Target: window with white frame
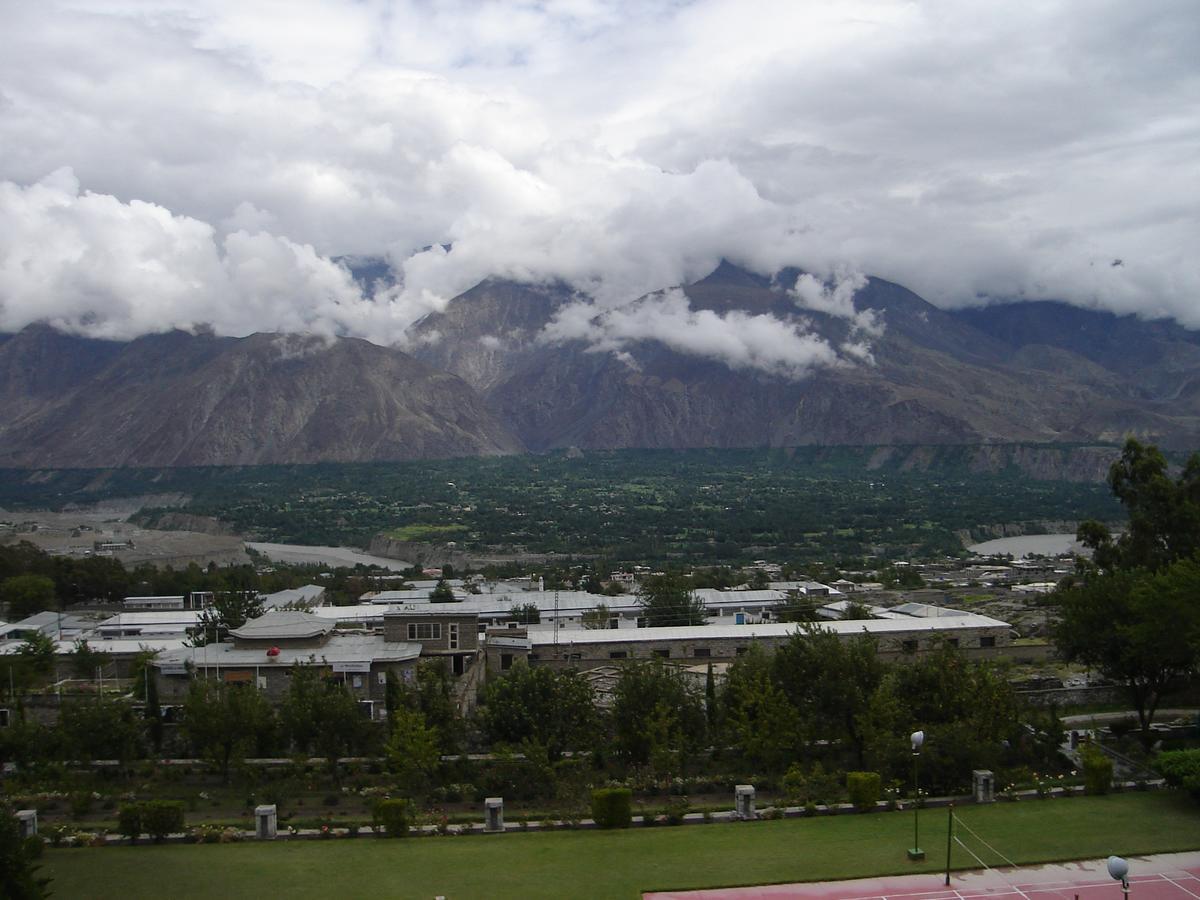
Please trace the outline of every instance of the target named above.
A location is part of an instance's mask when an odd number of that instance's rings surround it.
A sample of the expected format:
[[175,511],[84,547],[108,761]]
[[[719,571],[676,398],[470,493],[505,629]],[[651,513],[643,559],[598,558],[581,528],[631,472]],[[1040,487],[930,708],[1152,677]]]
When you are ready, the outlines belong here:
[[408,623],[408,640],[416,641],[419,640],[439,640],[441,637],[441,623]]

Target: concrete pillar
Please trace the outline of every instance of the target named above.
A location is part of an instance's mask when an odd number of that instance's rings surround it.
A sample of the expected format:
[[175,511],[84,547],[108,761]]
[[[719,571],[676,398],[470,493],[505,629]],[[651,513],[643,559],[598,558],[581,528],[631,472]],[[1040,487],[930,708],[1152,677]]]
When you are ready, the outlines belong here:
[[995,801],[995,777],[993,772],[989,770],[974,770],[972,774],[973,778],[973,796],[976,803],[990,803]]
[[504,831],[504,811],[503,798],[497,797],[485,798],[485,831],[490,832],[500,832]]
[[38,825],[37,812],[34,808],[16,811],[20,834],[22,838],[32,837],[38,835]]
[[752,820],[756,818],[755,805],[755,789],[753,785],[736,785],[735,790],[735,815],[741,820]]
[[255,808],[256,838],[260,840],[274,840],[277,836],[277,809],[275,804],[261,805]]

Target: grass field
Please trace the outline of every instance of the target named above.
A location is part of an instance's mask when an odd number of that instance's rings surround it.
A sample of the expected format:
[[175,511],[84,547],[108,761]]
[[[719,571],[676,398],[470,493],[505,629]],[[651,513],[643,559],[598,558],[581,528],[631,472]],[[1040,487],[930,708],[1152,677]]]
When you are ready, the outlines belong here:
[[[922,842],[929,856],[924,864],[908,864],[904,851],[912,842],[912,814],[907,812],[607,832],[579,831],[397,840],[375,839],[49,850],[43,872],[52,875],[55,897],[132,898],[167,896],[184,898],[285,897],[291,898],[446,897],[451,898],[633,898],[643,890],[822,880],[944,869],[947,812],[932,809],[921,812]],[[1200,808],[1173,793],[1159,792],[963,807],[959,816],[998,850],[1017,863],[1200,849]],[[952,861],[957,868],[975,867],[959,850]]]

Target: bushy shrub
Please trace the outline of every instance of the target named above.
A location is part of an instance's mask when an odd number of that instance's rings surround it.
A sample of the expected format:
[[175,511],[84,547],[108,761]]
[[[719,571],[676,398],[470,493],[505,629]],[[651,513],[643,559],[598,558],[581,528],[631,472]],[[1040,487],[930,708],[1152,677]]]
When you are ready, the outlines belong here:
[[881,793],[881,776],[875,772],[846,772],[846,784],[851,803],[861,812],[874,809]]
[[381,827],[388,837],[407,837],[410,825],[410,812],[409,801],[402,799],[383,799],[375,803],[373,810],[373,825],[377,832]]
[[632,817],[632,792],[629,788],[614,787],[594,790],[591,796],[591,810],[593,818],[599,828],[629,828]]
[[157,842],[161,842],[169,834],[182,832],[184,828],[184,810],[182,802],[163,800],[155,800],[142,803],[142,829]]
[[[1193,799],[1200,801],[1200,749],[1165,751],[1156,758],[1155,766],[1162,774],[1168,785],[1188,792]],[[1141,783],[1137,786],[1141,789]]]
[[1085,785],[1085,793],[1089,795],[1099,795],[1106,794],[1111,789],[1114,767],[1112,759],[1096,748],[1090,745],[1085,745],[1080,749]]
[[70,802],[71,814],[73,818],[78,819],[87,815],[92,809],[94,801],[94,797],[90,791],[80,791],[73,793],[70,797]]
[[834,773],[827,772],[820,762],[816,762],[807,773],[799,763],[794,763],[788,770],[782,780],[784,792],[790,801],[800,803],[811,801],[824,804],[836,802],[841,792],[838,780]]
[[119,809],[117,819],[119,832],[130,839],[133,844],[144,831],[142,817],[143,808],[141,803],[122,805]]
[[682,825],[685,817],[689,811],[689,804],[686,798],[673,801],[666,806],[663,811],[666,824],[673,826]]

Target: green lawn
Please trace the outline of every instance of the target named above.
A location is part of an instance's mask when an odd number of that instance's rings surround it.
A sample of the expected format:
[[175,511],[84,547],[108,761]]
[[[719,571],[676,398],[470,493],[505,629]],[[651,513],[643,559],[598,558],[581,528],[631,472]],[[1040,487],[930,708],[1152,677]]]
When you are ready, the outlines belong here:
[[[947,811],[931,809],[921,812],[922,842],[929,856],[925,864],[908,864],[904,850],[911,845],[913,817],[908,812],[606,832],[579,831],[397,840],[375,839],[49,850],[44,867],[57,897],[134,898],[162,896],[206,898],[261,897],[316,898],[401,897],[498,898],[561,897],[633,898],[642,890],[845,878],[943,869],[945,861]],[[1000,804],[960,809],[961,818],[999,851],[1020,863],[1200,849],[1200,808],[1173,793],[1158,792]],[[959,850],[952,861],[957,868],[973,867]]]

